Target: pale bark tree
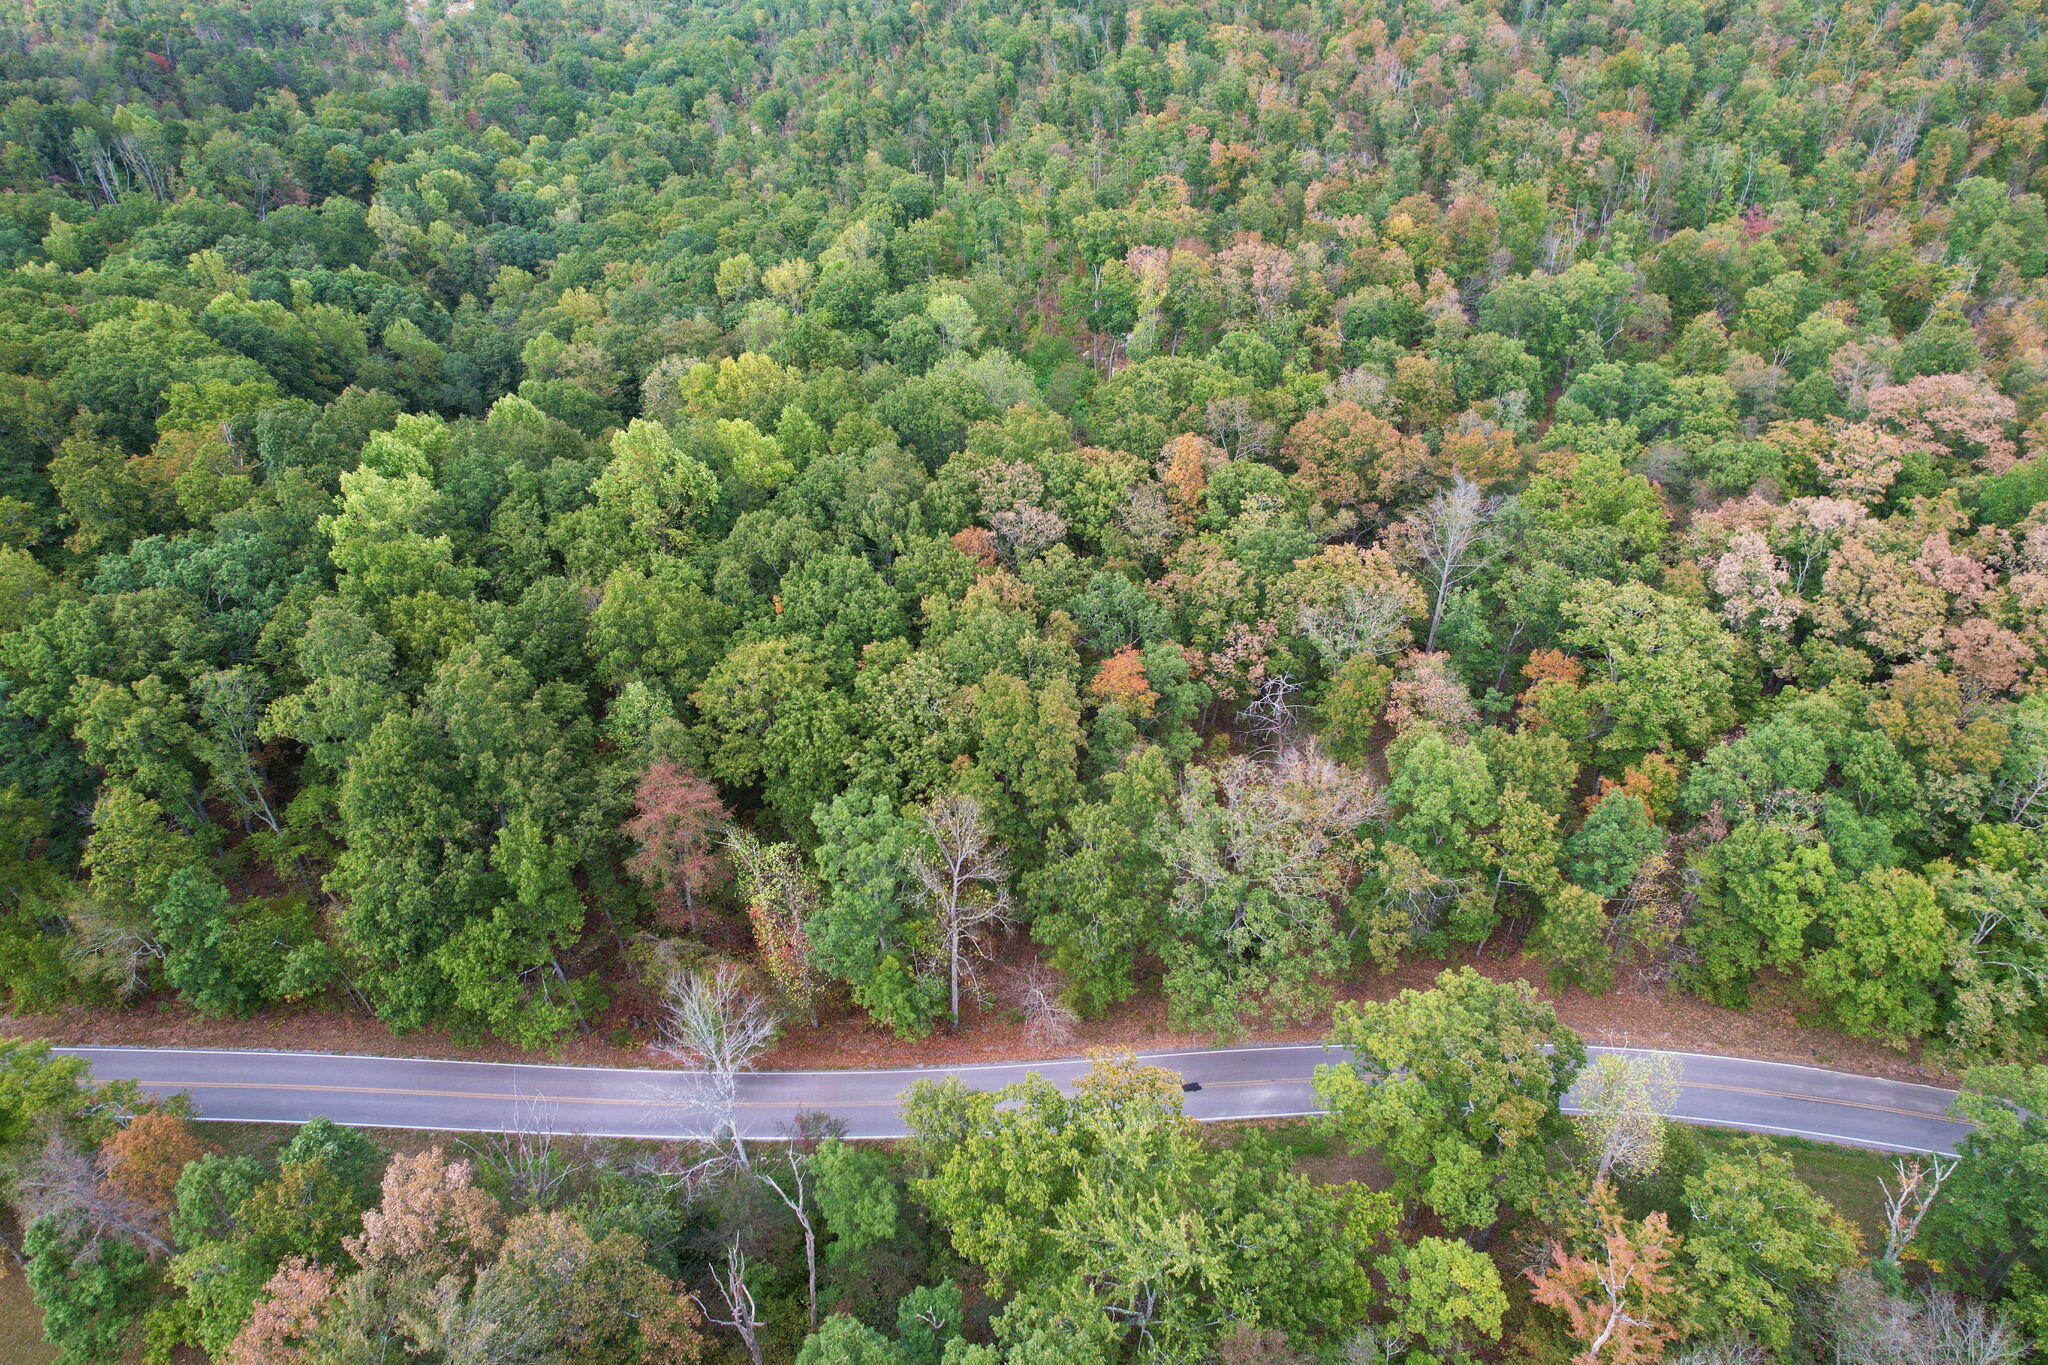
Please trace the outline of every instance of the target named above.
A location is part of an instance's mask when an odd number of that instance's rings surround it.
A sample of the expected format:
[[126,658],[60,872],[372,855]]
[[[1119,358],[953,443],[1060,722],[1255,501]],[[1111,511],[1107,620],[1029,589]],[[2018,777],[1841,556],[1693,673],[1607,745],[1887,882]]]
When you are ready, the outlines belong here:
[[784,1204],[796,1219],[803,1234],[806,1260],[808,1323],[810,1331],[816,1332],[818,1325],[817,1228],[811,1197],[811,1175],[808,1153],[800,1150],[796,1142],[788,1142],[782,1148],[783,1161],[780,1169],[771,1164],[758,1169],[757,1176]]
[[1572,1092],[1596,1162],[1595,1180],[1604,1180],[1614,1173],[1643,1176],[1655,1170],[1661,1159],[1667,1115],[1678,1097],[1678,1069],[1670,1058],[1655,1054],[1609,1053],[1596,1058],[1580,1075]]
[[509,1202],[520,1209],[550,1210],[582,1172],[592,1164],[585,1154],[572,1154],[558,1134],[556,1116],[560,1107],[531,1095],[522,1095],[516,1104],[510,1125],[504,1130],[486,1135],[481,1141],[469,1144],[482,1161],[497,1171],[506,1183]]
[[1072,1041],[1080,1017],[1063,999],[1065,986],[1059,972],[1042,963],[1031,963],[1011,971],[1004,985],[1010,1004],[1022,1015],[1025,1037],[1034,1047],[1064,1047]]
[[1678,1239],[1670,1231],[1666,1214],[1654,1213],[1638,1225],[1624,1218],[1610,1186],[1596,1181],[1592,1198],[1599,1222],[1599,1244],[1590,1254],[1576,1255],[1553,1243],[1551,1266],[1528,1273],[1536,1302],[1564,1314],[1569,1335],[1583,1346],[1573,1358],[1574,1365],[1637,1365],[1658,1360],[1667,1344],[1679,1335],[1671,1300],[1676,1286],[1669,1269]]
[[713,1282],[727,1315],[719,1318],[707,1305],[705,1315],[708,1322],[733,1329],[746,1349],[753,1365],[762,1365],[763,1359],[758,1330],[766,1324],[759,1316],[755,1300],[745,1281],[747,1259],[740,1246],[740,1236],[736,1231],[726,1242],[722,1263],[715,1261],[711,1268]]
[[1255,752],[1268,756],[1280,753],[1292,742],[1299,722],[1299,708],[1295,701],[1302,685],[1287,674],[1271,674],[1261,682],[1257,695],[1242,707],[1240,717]]
[[1412,520],[1407,545],[1422,571],[1432,602],[1430,622],[1423,653],[1433,653],[1448,595],[1456,586],[1485,565],[1493,524],[1500,500],[1486,496],[1474,482],[1459,477],[1450,488],[1438,493]]
[[663,991],[658,1038],[653,1050],[695,1067],[685,1098],[707,1119],[706,1141],[713,1147],[713,1164],[751,1167],[738,1121],[737,1078],[774,1042],[780,1024],[767,1004],[748,987],[741,971],[728,963],[706,970],[679,969],[671,973]]
[[1834,1365],[2012,1365],[2027,1355],[2027,1343],[2013,1327],[1985,1305],[1936,1290],[1922,1296],[1896,1294],[1885,1289],[1868,1270],[1855,1270],[1843,1276],[1822,1308],[1818,1334],[1830,1347]]
[[436,1357],[447,1365],[542,1365],[559,1358],[553,1350],[541,1307],[513,1280],[486,1272],[466,1290],[458,1278],[446,1276],[422,1292],[423,1301],[407,1305],[399,1314],[415,1352]]
[[1957,1161],[1931,1155],[1924,1161],[1918,1157],[1895,1158],[1894,1167],[1897,1184],[1881,1179],[1886,1217],[1886,1243],[1881,1259],[1895,1264],[1910,1244],[1938,1195],[1941,1187],[1957,1167]]
[[973,971],[971,956],[981,951],[987,933],[1010,921],[1012,910],[1006,884],[1009,874],[1007,858],[990,831],[980,801],[969,795],[948,792],[924,808],[920,815],[926,846],[912,853],[909,865],[919,893],[933,916],[948,975],[950,1017],[955,1028],[959,1025],[961,984]]

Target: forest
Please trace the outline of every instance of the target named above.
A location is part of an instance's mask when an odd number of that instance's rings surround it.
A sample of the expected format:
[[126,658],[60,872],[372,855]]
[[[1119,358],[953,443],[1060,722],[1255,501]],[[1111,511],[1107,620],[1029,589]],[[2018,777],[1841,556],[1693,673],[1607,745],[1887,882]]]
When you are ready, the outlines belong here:
[[[735,1140],[680,1157],[396,1151],[329,1124],[258,1160],[20,1043],[0,1075],[0,1132],[24,1272],[68,1365],[146,1349],[236,1362],[733,1360],[880,1363],[1556,1359],[2009,1361],[2048,1326],[2048,206],[2048,41],[2038,0],[1301,0],[628,3],[623,0],[25,0],[0,22],[0,1003],[29,1019],[65,1007],[206,1019],[324,1013],[537,1050],[602,1027],[686,1055],[692,1007],[737,1002],[790,1032],[846,1019],[915,1049],[1004,1010],[1059,1029],[1156,1000],[1172,1026],[1221,1042],[1311,1025],[1417,1073],[1419,1090],[1324,1080],[1335,1140],[1375,1178],[1320,1182],[1274,1136],[1202,1134],[1154,1072],[1110,1057],[1082,1093],[922,1094],[913,1139],[883,1151],[815,1132],[765,1154]],[[1870,1247],[1765,1144],[1614,1161],[1557,1103],[1583,1056],[1536,992],[1457,965],[1512,957],[1556,987],[1796,1000],[1811,1024],[1944,1059],[1981,1126],[1919,1244]],[[1345,1004],[1350,988],[1419,962],[1453,965],[1430,992]],[[1656,1077],[1608,1077],[1633,1115]],[[1941,1185],[1940,1162],[1898,1170],[1900,1190]]]

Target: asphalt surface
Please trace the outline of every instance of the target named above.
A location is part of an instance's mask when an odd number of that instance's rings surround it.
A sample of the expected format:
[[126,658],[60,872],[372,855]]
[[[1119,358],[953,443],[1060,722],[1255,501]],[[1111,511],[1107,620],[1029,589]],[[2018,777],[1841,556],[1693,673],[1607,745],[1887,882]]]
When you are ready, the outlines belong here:
[[[702,1081],[687,1072],[253,1051],[77,1047],[56,1050],[85,1058],[101,1079],[133,1079],[155,1094],[189,1093],[201,1117],[220,1121],[298,1123],[320,1114],[351,1125],[448,1131],[544,1130],[628,1138],[673,1139],[701,1135],[705,1121]],[[1669,1116],[1683,1121],[1890,1151],[1951,1153],[1969,1125],[1944,1116],[1955,1091],[1784,1063],[1675,1052],[1681,1090]],[[918,1080],[953,1075],[980,1090],[1000,1088],[1035,1072],[1065,1087],[1090,1067],[1077,1059],[914,1069],[746,1073],[739,1078],[739,1122],[751,1138],[786,1136],[800,1113],[820,1112],[841,1120],[849,1137],[888,1138],[905,1134],[897,1107],[901,1092]],[[1185,1095],[1187,1112],[1204,1121],[1307,1115],[1316,1112],[1311,1080],[1316,1064],[1344,1060],[1348,1053],[1319,1044],[1269,1045],[1142,1054],[1140,1060],[1178,1073],[1202,1087]]]

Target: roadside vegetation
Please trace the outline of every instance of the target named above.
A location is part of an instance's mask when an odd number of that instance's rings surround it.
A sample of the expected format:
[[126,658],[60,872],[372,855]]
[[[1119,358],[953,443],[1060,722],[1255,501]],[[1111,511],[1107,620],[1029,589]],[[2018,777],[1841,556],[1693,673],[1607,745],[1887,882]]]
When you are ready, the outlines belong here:
[[1365,1087],[1347,1064],[1317,1078],[1330,1119],[1203,1128],[1183,1115],[1177,1077],[1109,1056],[1069,1095],[1035,1079],[993,1093],[926,1081],[910,1093],[907,1141],[850,1145],[822,1121],[802,1120],[786,1141],[746,1145],[725,1136],[730,1101],[713,1085],[700,1096],[706,1143],[624,1143],[517,1131],[495,1135],[367,1133],[317,1121],[295,1130],[190,1122],[182,1107],[87,1083],[80,1064],[19,1043],[0,1053],[0,1157],[10,1193],[12,1255],[34,1308],[0,1299],[0,1325],[47,1336],[64,1364],[201,1357],[234,1365],[382,1362],[798,1362],[802,1365],[1091,1365],[1130,1360],[1304,1365],[1365,1360],[1774,1360],[2021,1362],[2042,1330],[2048,1245],[2039,1221],[2048,1072],[1987,1071],[1960,1104],[1983,1125],[1954,1162],[1902,1158],[1667,1125],[1651,1110],[1657,1077],[1615,1060],[1592,1088],[1615,1101],[1576,1121],[1556,1110],[1583,1057],[1529,990],[1448,974],[1439,986],[1360,1015],[1350,1041],[1379,1058],[1421,1044],[1401,1082]]
[[[1214,1041],[1326,1024],[1399,1083],[1327,1076],[1335,1160],[1371,1163],[1381,1187],[1325,1187],[1270,1148],[1204,1139],[1153,1075],[1110,1062],[1083,1096],[922,1094],[918,1138],[892,1154],[829,1144],[606,1158],[557,1183],[517,1154],[384,1152],[326,1125],[275,1157],[208,1156],[184,1120],[10,1050],[10,1245],[67,1365],[131,1350],[232,1362],[767,1360],[964,1365],[1165,1361],[2003,1361],[2048,1330],[2041,1139],[2048,940],[2048,49],[2038,0],[1313,0],[616,3],[612,0],[35,0],[0,13],[0,995],[12,1017],[329,1020],[540,1051],[593,1035],[730,1070],[835,1021],[904,1050],[1001,1016],[1037,1051],[1123,1016]],[[1769,991],[1838,1033],[1968,1070],[1979,1143],[1905,1249],[1864,1238],[1772,1147],[1569,1124],[1555,1110],[1579,1045],[1528,987],[1465,970],[1514,962],[1564,988],[1747,1010]]]

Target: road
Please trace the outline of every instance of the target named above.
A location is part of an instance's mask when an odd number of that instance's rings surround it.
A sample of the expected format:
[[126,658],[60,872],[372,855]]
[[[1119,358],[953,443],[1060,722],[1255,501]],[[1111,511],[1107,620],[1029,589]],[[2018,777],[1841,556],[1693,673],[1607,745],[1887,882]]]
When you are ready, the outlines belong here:
[[[529,1128],[623,1138],[683,1139],[703,1131],[699,1084],[689,1072],[255,1051],[78,1047],[57,1049],[86,1059],[100,1079],[130,1078],[156,1094],[190,1093],[201,1116],[220,1121],[296,1123],[320,1114],[353,1125],[450,1131],[499,1131]],[[1944,1116],[1954,1091],[1783,1063],[1674,1052],[1681,1086],[1670,1116],[1683,1121],[1883,1150],[1950,1152],[1969,1126]],[[842,1121],[849,1136],[878,1139],[903,1136],[898,1096],[916,1080],[954,1075],[975,1088],[996,1089],[1036,1072],[1065,1087],[1089,1068],[1083,1059],[920,1069],[754,1072],[739,1077],[740,1124],[751,1137],[781,1137],[801,1112],[822,1112]],[[1186,1095],[1187,1112],[1205,1121],[1305,1115],[1316,1111],[1311,1079],[1316,1064],[1346,1059],[1347,1053],[1320,1044],[1262,1045],[1141,1054],[1141,1060],[1178,1073],[1202,1087]]]

